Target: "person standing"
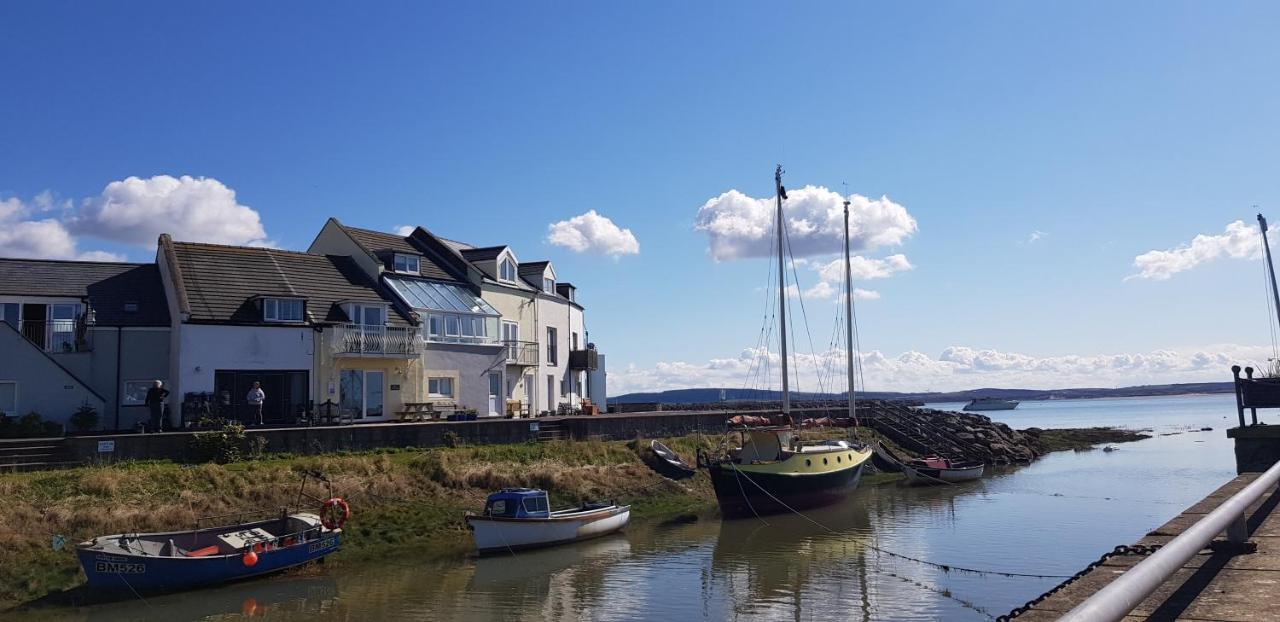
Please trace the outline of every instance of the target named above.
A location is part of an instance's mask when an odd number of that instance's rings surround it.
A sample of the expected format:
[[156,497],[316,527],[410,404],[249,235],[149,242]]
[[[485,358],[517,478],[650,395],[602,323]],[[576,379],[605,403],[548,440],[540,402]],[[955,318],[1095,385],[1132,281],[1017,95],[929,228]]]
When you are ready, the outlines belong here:
[[263,425],[263,407],[265,400],[265,393],[261,387],[260,382],[255,381],[247,395],[247,401],[250,407],[251,413],[256,414],[257,425]]
[[144,404],[149,408],[150,414],[150,432],[162,432],[163,424],[164,403],[170,392],[163,388],[163,382],[157,379],[148,390],[145,397]]

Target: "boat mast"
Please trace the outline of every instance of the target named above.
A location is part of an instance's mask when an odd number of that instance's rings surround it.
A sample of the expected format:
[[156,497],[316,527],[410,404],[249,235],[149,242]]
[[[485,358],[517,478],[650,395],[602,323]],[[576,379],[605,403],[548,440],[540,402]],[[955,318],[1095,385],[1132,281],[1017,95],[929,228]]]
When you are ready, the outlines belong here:
[[1272,291],[1276,306],[1277,319],[1280,321],[1280,289],[1277,288],[1277,284],[1274,266],[1267,236],[1268,228],[1266,220],[1260,212],[1257,217],[1261,231]]
[[779,290],[781,363],[782,383],[782,412],[785,416],[790,414],[790,404],[787,339],[786,303],[787,292],[786,288],[783,246],[784,242],[784,223],[782,207],[782,202],[785,197],[785,190],[781,182],[782,169],[780,163],[775,170],[775,184],[777,207],[777,235]]
[[850,202],[847,197],[843,200],[844,212],[844,249],[845,283],[846,340],[848,385],[848,412],[850,421],[856,421],[855,370],[853,330],[853,291],[851,271],[849,228],[849,210]]

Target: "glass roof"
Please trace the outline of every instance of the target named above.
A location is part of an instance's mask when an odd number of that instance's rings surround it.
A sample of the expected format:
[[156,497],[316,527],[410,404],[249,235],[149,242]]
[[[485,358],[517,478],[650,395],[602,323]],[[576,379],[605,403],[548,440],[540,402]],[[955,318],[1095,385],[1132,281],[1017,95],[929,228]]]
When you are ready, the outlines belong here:
[[492,306],[463,287],[456,285],[431,281],[385,276],[386,281],[414,310],[431,310],[449,312],[499,316],[499,313]]

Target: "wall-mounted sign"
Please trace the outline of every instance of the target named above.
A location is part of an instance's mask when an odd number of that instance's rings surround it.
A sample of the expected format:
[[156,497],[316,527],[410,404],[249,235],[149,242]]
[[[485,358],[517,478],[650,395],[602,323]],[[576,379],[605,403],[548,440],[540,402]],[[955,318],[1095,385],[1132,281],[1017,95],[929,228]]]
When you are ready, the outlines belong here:
[[97,453],[113,453],[115,449],[115,440],[100,440],[97,444]]
[[532,432],[538,432],[539,430],[539,423],[535,421],[529,423],[529,431]]
[[391,384],[390,386],[390,390],[393,391],[399,391],[400,389],[400,385],[398,384]]

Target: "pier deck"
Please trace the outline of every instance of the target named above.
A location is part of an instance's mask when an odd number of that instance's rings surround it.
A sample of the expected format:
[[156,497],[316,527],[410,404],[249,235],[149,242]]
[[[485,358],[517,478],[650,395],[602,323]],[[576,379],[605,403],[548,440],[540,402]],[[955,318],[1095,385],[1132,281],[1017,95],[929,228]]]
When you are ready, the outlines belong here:
[[[1128,615],[1125,620],[1261,621],[1280,618],[1280,512],[1273,511],[1280,500],[1280,495],[1272,493],[1251,506],[1246,514],[1250,541],[1256,544],[1256,553],[1216,552],[1204,549]],[[1112,558],[1019,616],[1016,620],[1032,622],[1057,619],[1146,557],[1126,555]],[[1237,477],[1136,543],[1143,545],[1163,544],[1179,534],[1258,477],[1260,473],[1246,473]]]

